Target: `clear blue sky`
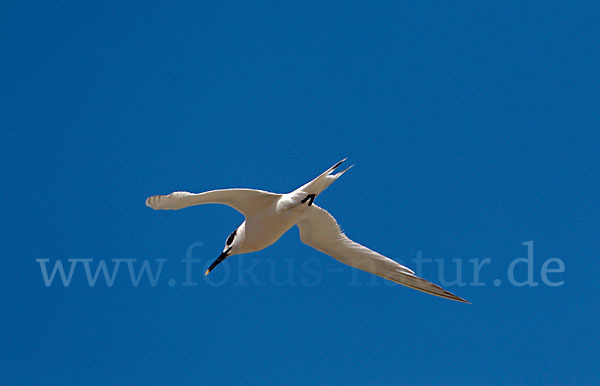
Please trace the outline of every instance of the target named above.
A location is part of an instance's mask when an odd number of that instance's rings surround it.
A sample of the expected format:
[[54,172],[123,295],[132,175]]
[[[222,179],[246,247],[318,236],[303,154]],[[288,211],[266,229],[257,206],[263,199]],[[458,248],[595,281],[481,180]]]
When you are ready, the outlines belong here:
[[[1,80],[0,105],[2,302],[1,385],[233,385],[238,384],[405,385],[579,385],[599,383],[599,261],[600,35],[598,2],[586,1],[355,2],[169,2],[41,2],[3,1],[0,7]],[[211,205],[174,212],[155,212],[143,206],[146,196],[178,190],[200,191],[229,187],[248,187],[280,192],[293,190],[345,156],[356,166],[315,201],[335,215],[350,237],[414,268],[419,250],[425,259],[443,259],[445,280],[453,279],[453,258],[461,261],[464,282],[473,282],[471,259],[492,259],[479,273],[483,286],[446,286],[474,304],[467,305],[436,298],[357,273],[300,243],[295,227],[270,249],[225,261],[205,280],[201,273],[219,254],[227,236],[243,219],[229,207]],[[113,259],[166,260],[155,287],[145,278],[134,288],[123,263],[112,288],[101,279],[91,288],[79,264],[68,287],[56,281],[46,288],[37,258],[68,263],[68,259],[93,259],[92,266]],[[539,286],[510,286],[506,272],[512,260],[527,257],[526,241],[534,241],[533,278]],[[204,243],[191,254],[202,261],[192,271],[196,287],[183,287],[185,250],[196,241]],[[566,268],[548,278],[565,283],[553,288],[541,282],[541,266],[549,258],[561,258]],[[438,262],[423,265],[422,276],[439,283]],[[514,269],[520,282],[526,278],[524,263]],[[245,268],[256,276],[238,278]]]

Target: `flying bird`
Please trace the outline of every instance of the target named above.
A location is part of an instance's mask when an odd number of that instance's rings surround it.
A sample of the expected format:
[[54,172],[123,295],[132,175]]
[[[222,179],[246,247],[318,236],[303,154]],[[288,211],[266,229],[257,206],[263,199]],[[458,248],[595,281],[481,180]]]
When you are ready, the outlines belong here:
[[301,241],[311,247],[326,254],[347,265],[366,271],[402,285],[436,296],[461,302],[469,302],[434,284],[416,276],[412,270],[348,238],[341,230],[333,216],[314,203],[315,198],[354,165],[340,172],[333,172],[347,159],[343,159],[310,182],[287,194],[278,194],[260,190],[235,188],[209,191],[195,194],[189,192],[179,191],[166,195],[157,195],[147,198],[146,206],[158,210],[176,210],[191,206],[205,204],[223,204],[234,208],[245,216],[245,220],[227,238],[222,252],[205,273],[207,275],[219,264],[230,256],[258,251],[270,246],[295,225],[298,227]]

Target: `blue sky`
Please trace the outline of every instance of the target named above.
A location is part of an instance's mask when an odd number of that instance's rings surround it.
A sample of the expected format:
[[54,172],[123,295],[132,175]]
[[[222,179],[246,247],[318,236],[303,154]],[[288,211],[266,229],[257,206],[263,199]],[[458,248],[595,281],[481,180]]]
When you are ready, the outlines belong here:
[[[599,214],[600,38],[597,2],[377,2],[309,2],[282,4],[274,2],[37,2],[5,1],[0,8],[2,60],[1,115],[2,284],[3,296],[1,383],[15,385],[205,385],[226,384],[429,385],[433,384],[576,385],[598,383]],[[178,190],[198,191],[242,186],[285,193],[303,184],[343,157],[357,165],[315,201],[334,214],[350,237],[415,269],[415,256],[439,260],[423,265],[422,276],[437,283],[457,277],[453,259],[460,261],[464,284],[446,287],[474,304],[466,305],[433,297],[355,271],[300,243],[294,228],[270,249],[226,260],[206,280],[201,273],[219,255],[228,234],[244,219],[229,207],[211,205],[174,212],[155,212],[143,206],[146,196]],[[167,259],[154,287],[144,276],[134,288],[124,262],[110,287],[101,279],[91,288],[79,262],[67,288],[57,279],[46,287],[37,258],[68,265],[68,259],[92,259],[91,266],[117,259],[136,259],[136,270],[145,259],[155,270],[158,259]],[[526,241],[534,241],[532,273],[537,286],[513,287],[506,276],[513,259],[527,257]],[[552,288],[541,281],[541,266],[550,258],[562,259],[565,270],[547,277],[565,284]],[[197,286],[182,286],[186,276],[182,260],[192,244],[191,256],[202,261],[191,271]],[[471,259],[491,259],[480,271],[481,286],[474,286]],[[514,268],[518,281],[527,279],[524,262]]]

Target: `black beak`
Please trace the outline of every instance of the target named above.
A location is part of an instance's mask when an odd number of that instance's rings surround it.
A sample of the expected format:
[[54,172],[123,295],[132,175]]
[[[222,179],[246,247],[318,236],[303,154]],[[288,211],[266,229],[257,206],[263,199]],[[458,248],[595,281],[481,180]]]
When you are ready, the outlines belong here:
[[211,265],[207,270],[205,273],[205,275],[207,275],[219,264],[228,257],[228,254],[232,248],[231,246],[230,248],[229,248],[223,252],[221,254]]

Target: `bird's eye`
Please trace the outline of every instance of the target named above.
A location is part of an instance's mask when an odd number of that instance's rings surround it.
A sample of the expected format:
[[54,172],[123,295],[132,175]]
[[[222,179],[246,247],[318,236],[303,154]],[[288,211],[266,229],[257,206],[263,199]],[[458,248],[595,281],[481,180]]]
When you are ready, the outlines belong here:
[[227,246],[231,245],[231,244],[233,241],[236,234],[236,231],[238,230],[234,230],[230,235],[227,240],[226,242]]

